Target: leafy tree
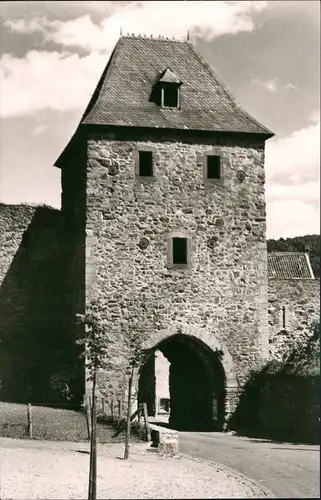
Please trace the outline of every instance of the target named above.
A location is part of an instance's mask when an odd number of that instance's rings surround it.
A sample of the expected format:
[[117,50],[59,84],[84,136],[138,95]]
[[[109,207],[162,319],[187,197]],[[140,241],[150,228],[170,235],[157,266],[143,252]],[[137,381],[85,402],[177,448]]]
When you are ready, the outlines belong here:
[[108,327],[108,321],[101,316],[101,307],[98,300],[94,299],[90,303],[85,315],[77,315],[78,321],[84,325],[85,329],[83,337],[76,342],[84,347],[82,355],[85,359],[86,366],[88,371],[88,381],[92,381],[92,396],[90,446],[90,460],[89,481],[88,500],[96,500],[97,457],[97,452],[96,429],[97,425],[96,404],[96,396],[97,374],[98,370],[106,368],[108,361],[108,348],[109,344]]
[[[86,360],[86,364],[89,374],[88,380],[92,380],[93,384],[92,393],[93,404],[92,409],[92,420],[91,424],[92,428],[91,445],[92,452],[91,455],[91,460],[94,479],[96,476],[96,459],[95,454],[96,444],[95,440],[96,436],[95,432],[96,424],[96,387],[97,373],[99,369],[109,369],[110,363],[108,352],[110,343],[109,338],[109,322],[101,314],[102,308],[97,300],[93,300],[90,305],[85,315],[78,315],[78,319],[85,325],[85,333],[83,338],[77,342],[85,346],[83,354]],[[127,323],[123,327],[123,335],[126,359],[127,359],[126,371],[127,383],[127,404],[126,427],[124,460],[129,458],[130,442],[130,435],[131,427],[130,423],[132,408],[133,384],[135,372],[141,364],[146,353],[142,346],[151,328],[157,326],[158,317],[155,312],[152,321],[147,319],[147,307],[143,303],[135,312],[132,316],[127,319]],[[89,500],[94,500],[95,496],[91,496]],[[94,495],[96,494],[94,485]],[[90,484],[94,481],[91,479]]]
[[147,336],[148,328],[144,316],[143,309],[141,309],[140,313],[129,321],[127,326],[124,330],[125,340],[125,344],[127,352],[127,360],[128,360],[126,369],[127,381],[127,389],[128,393],[127,404],[126,427],[125,444],[124,459],[129,459],[131,424],[132,398],[134,374],[141,364],[147,351],[142,348],[142,345]]

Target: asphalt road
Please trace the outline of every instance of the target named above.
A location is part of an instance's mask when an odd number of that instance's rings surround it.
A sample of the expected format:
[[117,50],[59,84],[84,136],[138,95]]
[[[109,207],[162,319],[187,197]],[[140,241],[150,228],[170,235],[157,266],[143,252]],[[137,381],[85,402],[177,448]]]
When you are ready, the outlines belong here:
[[259,483],[263,487],[271,491],[279,498],[320,498],[320,448],[316,445],[302,445],[274,442],[265,440],[242,437],[220,433],[207,433],[179,432],[179,448],[181,452],[194,457],[201,458],[223,464],[243,474]]

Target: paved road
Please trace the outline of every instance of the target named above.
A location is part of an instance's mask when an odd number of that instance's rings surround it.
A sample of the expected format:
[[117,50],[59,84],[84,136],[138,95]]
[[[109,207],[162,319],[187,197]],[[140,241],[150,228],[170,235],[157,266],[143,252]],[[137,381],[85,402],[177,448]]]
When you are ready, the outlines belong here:
[[226,465],[251,478],[274,493],[279,498],[318,498],[320,491],[320,447],[315,445],[298,445],[286,443],[281,443],[217,433],[199,433],[179,432],[179,446],[181,452],[192,456],[209,460]]

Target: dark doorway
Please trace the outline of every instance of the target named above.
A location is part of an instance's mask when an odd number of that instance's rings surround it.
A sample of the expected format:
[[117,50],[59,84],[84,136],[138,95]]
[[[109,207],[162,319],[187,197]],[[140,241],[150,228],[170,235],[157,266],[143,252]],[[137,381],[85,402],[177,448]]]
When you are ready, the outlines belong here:
[[[224,406],[225,400],[225,381],[224,370],[220,360],[220,353],[213,351],[202,342],[193,337],[181,334],[176,334],[165,340],[157,346],[157,350],[161,351],[170,363],[169,375],[170,410],[169,427],[179,430],[192,431],[202,431],[221,430],[223,426],[225,410]],[[155,407],[155,372],[152,365],[155,356],[151,354],[142,368],[139,383],[139,401],[147,403],[149,415],[154,415]]]

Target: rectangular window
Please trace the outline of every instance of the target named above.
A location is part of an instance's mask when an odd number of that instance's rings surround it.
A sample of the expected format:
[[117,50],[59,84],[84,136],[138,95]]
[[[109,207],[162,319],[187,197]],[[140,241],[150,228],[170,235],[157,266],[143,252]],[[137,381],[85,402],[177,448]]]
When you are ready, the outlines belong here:
[[220,156],[213,155],[209,155],[208,157],[207,155],[207,178],[210,179],[220,179],[221,177],[221,164],[220,160],[221,160]]
[[162,90],[163,94],[163,107],[177,108],[179,104],[179,98],[178,94],[179,90],[178,86],[175,84],[168,84],[163,86]]
[[153,155],[152,151],[139,151],[139,176],[146,177],[152,177],[153,175]]
[[183,238],[175,237],[177,238],[173,238],[173,264],[187,264],[187,238]]

